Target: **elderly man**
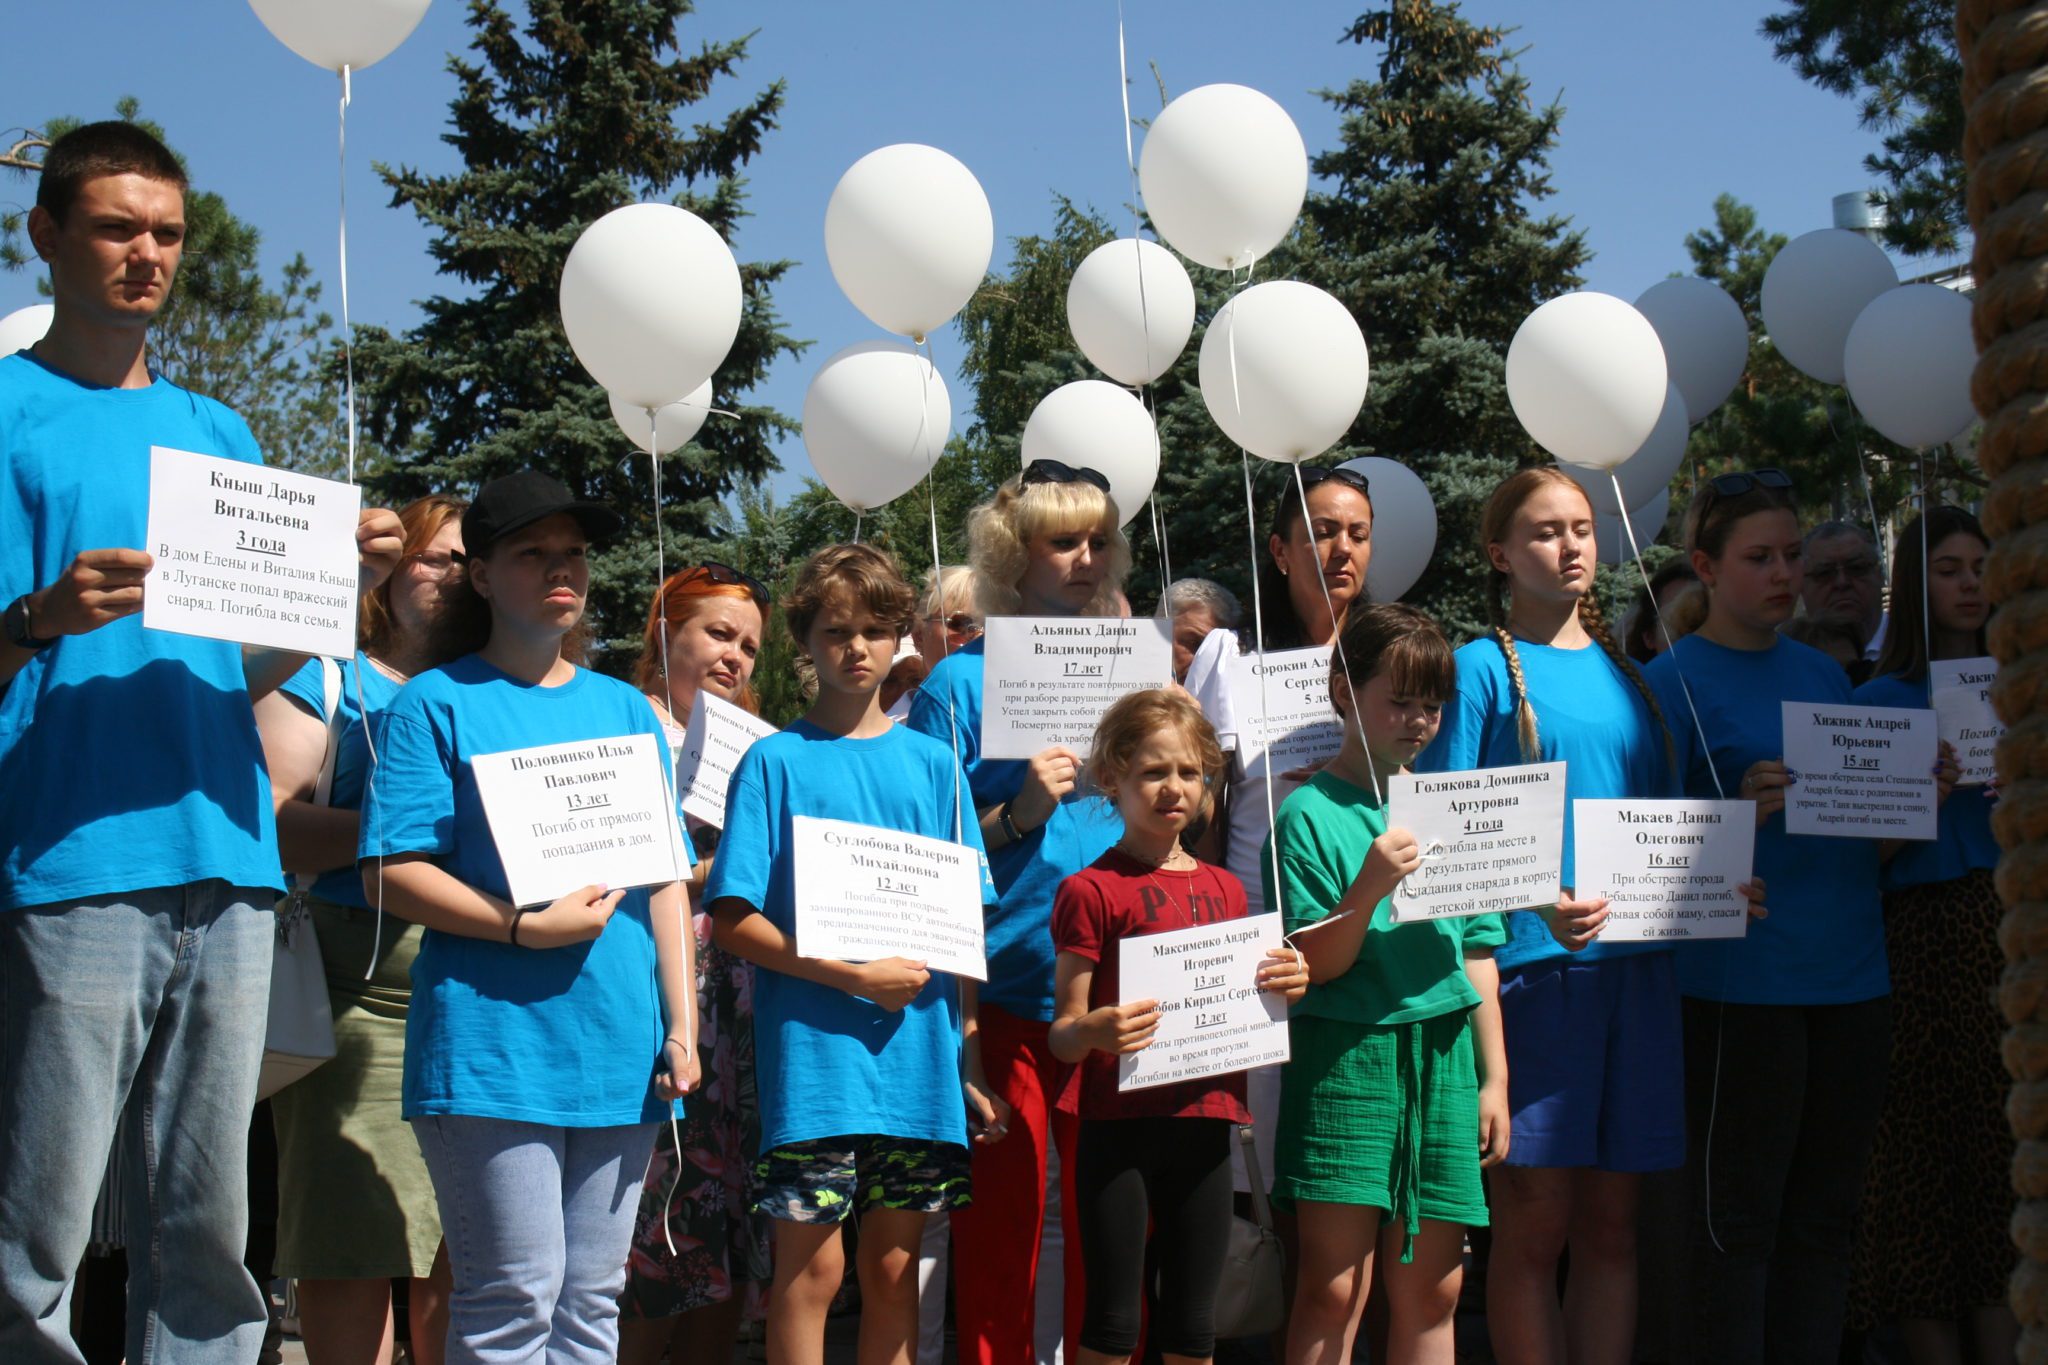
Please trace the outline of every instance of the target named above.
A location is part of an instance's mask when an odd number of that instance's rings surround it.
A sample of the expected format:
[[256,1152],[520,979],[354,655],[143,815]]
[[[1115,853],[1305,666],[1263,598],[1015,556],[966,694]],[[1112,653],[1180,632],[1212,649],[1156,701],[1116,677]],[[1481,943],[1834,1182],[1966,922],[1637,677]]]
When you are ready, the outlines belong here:
[[1805,615],[1821,622],[1853,626],[1867,657],[1879,639],[1883,620],[1881,567],[1874,538],[1863,528],[1851,522],[1831,521],[1816,526],[1805,536],[1803,552],[1804,576],[1801,594]]
[[1241,608],[1235,596],[1220,584],[1205,579],[1189,578],[1175,581],[1168,588],[1165,605],[1171,624],[1173,668],[1176,681],[1184,680],[1195,653],[1209,633],[1216,629],[1235,629],[1239,623]]

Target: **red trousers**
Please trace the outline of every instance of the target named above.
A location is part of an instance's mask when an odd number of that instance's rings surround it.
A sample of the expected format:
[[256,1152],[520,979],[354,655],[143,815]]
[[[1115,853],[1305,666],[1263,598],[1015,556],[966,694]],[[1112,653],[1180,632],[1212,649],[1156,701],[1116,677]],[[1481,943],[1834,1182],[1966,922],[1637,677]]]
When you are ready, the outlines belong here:
[[1048,1023],[1020,1018],[984,1002],[979,1007],[980,1043],[986,1079],[1014,1110],[1005,1140],[973,1151],[971,1206],[952,1213],[953,1294],[961,1365],[1035,1365],[1033,1335],[1039,1249],[1044,1219],[1048,1137],[1059,1152],[1062,1220],[1064,1228],[1065,1356],[1072,1360],[1078,1339],[1084,1280],[1073,1181],[1078,1118],[1053,1109],[1069,1066],[1051,1055]]

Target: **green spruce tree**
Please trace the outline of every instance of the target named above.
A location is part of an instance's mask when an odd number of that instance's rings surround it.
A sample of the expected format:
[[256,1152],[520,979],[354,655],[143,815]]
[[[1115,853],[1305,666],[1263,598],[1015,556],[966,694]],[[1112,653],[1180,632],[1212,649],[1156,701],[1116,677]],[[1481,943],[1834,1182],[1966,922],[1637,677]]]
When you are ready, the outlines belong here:
[[[657,574],[651,470],[611,421],[605,394],[576,362],[560,324],[557,292],[564,261],[581,231],[603,214],[628,203],[664,198],[701,216],[730,241],[745,214],[743,169],[760,153],[783,108],[784,84],[773,81],[723,117],[691,124],[682,115],[738,72],[748,52],[745,38],[683,50],[680,23],[694,8],[689,0],[529,0],[523,26],[497,0],[470,0],[473,60],[450,57],[459,86],[446,139],[462,156],[463,170],[447,176],[379,165],[396,206],[410,207],[435,234],[429,250],[454,288],[423,303],[424,321],[401,336],[364,327],[355,352],[366,436],[392,456],[377,489],[395,504],[432,490],[468,491],[490,478],[526,467],[546,468],[582,496],[604,500],[627,516],[627,530],[593,560],[590,602],[600,667],[620,672],[631,664]],[[745,308],[737,340],[714,379],[718,405],[739,415],[712,418],[693,443],[663,461],[662,517],[672,570],[703,550],[721,525],[719,500],[777,467],[770,442],[795,426],[774,409],[742,401],[778,357],[798,355],[804,345],[783,333],[770,293],[790,261],[741,264]]]
[[1438,541],[1430,569],[1409,597],[1460,637],[1483,626],[1481,561],[1474,549],[1479,508],[1494,486],[1519,466],[1548,460],[1524,433],[1508,402],[1503,375],[1507,348],[1521,322],[1542,302],[1579,286],[1588,249],[1565,219],[1539,211],[1551,192],[1547,164],[1564,114],[1558,104],[1534,108],[1503,29],[1474,25],[1451,2],[1400,0],[1354,21],[1345,40],[1380,47],[1377,76],[1322,95],[1342,114],[1339,145],[1312,160],[1323,183],[1306,208],[1316,239],[1303,273],[1345,302],[1364,327],[1373,359],[1367,404],[1339,456],[1371,453],[1397,459],[1422,474],[1438,506]]

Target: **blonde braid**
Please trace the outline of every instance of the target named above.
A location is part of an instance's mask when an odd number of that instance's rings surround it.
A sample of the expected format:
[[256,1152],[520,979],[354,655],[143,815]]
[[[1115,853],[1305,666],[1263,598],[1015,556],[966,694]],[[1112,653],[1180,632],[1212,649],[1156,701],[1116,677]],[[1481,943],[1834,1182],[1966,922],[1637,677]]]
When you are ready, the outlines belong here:
[[1649,687],[1637,664],[1615,642],[1595,594],[1590,589],[1579,603],[1580,623],[1614,663],[1629,679],[1642,697],[1663,736],[1668,765],[1674,774],[1678,770],[1674,740],[1658,699]]
[[1522,665],[1512,635],[1505,627],[1496,625],[1493,634],[1503,653],[1516,705],[1516,727],[1520,750],[1525,763],[1540,761],[1540,749],[1537,717],[1530,700]]

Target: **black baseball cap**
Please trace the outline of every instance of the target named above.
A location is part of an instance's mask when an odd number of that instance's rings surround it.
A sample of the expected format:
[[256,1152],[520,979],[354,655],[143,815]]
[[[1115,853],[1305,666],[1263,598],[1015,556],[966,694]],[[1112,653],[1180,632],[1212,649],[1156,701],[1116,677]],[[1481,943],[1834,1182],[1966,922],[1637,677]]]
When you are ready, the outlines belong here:
[[467,557],[485,556],[498,539],[552,516],[567,513],[575,518],[591,541],[603,540],[621,530],[625,522],[619,514],[603,504],[575,499],[560,481],[538,470],[526,470],[485,482],[462,516],[462,536]]

